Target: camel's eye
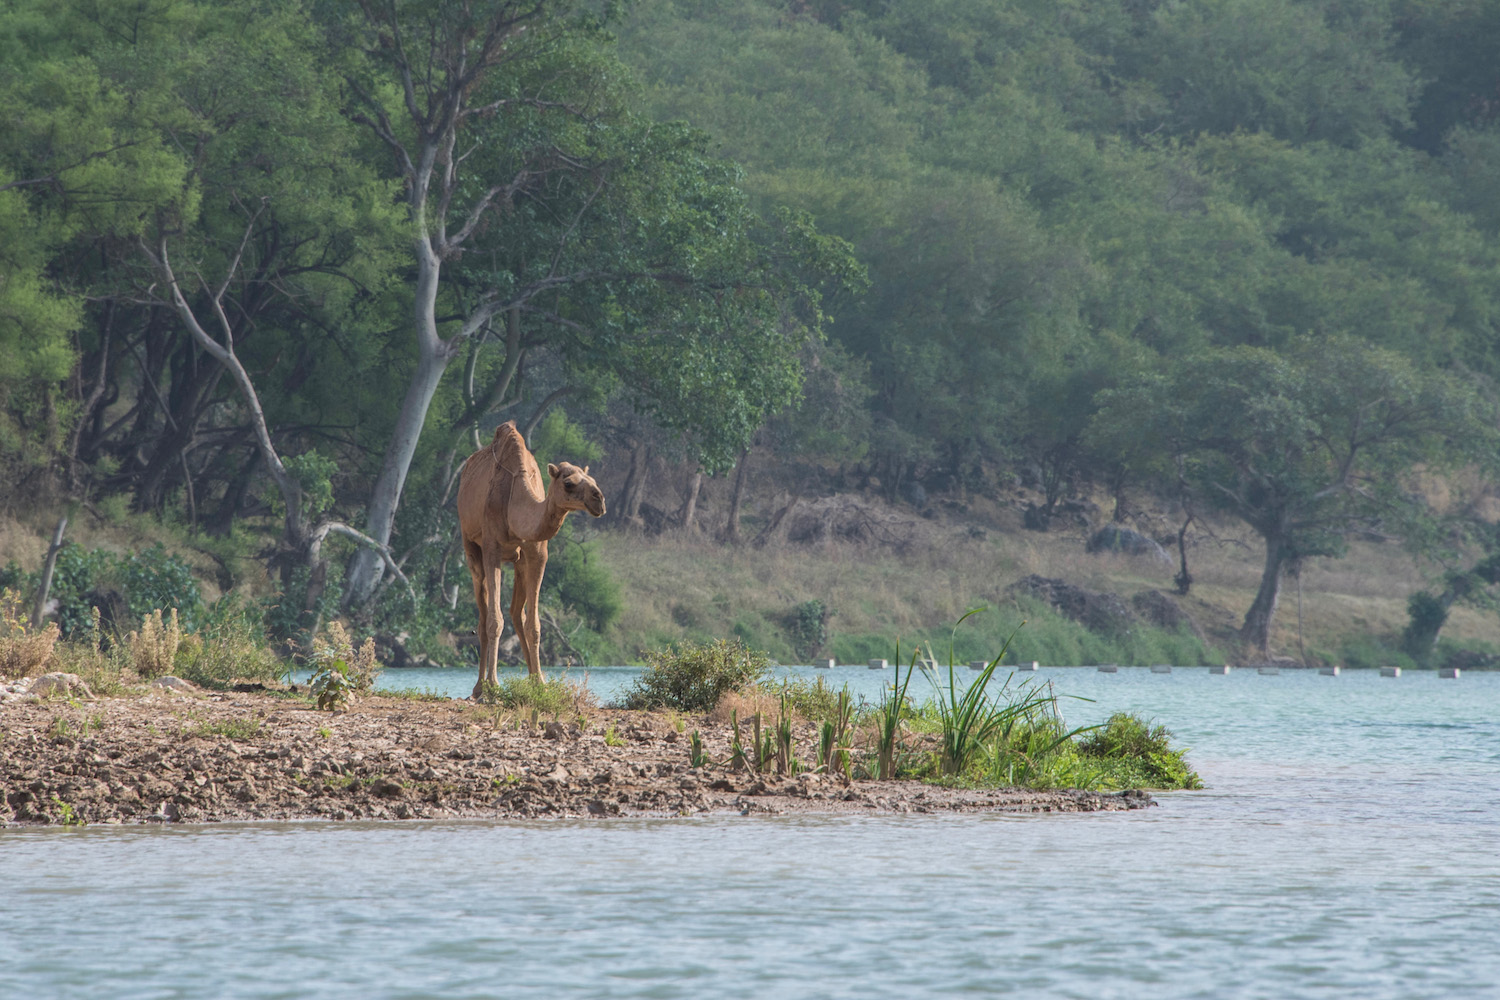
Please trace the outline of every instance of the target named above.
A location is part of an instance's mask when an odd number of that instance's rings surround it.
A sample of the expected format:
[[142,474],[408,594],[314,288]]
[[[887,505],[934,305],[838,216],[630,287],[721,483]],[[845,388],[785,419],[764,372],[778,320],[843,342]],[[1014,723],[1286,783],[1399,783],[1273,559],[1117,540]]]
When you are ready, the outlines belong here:
[[570,491],[576,491],[580,485],[578,480],[565,481],[566,489]]

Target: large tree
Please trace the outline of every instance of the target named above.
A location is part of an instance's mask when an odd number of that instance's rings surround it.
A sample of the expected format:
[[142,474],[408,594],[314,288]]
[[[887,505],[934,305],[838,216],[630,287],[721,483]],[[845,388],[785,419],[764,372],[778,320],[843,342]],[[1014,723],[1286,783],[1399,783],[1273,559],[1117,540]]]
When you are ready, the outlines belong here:
[[[599,20],[588,8],[561,0],[416,1],[361,5],[328,22],[330,49],[347,85],[346,114],[382,144],[398,178],[410,227],[411,323],[416,356],[366,509],[367,533],[381,543],[389,542],[405,482],[442,376],[499,317],[518,314],[530,329],[521,341],[506,337],[509,351],[533,349],[540,338],[558,346],[573,366],[632,380],[637,396],[708,439],[704,460],[719,463],[797,388],[795,353],[818,314],[795,310],[792,300],[807,292],[794,269],[821,252],[840,256],[803,221],[789,217],[776,233],[760,231],[729,170],[708,155],[703,139],[681,129],[656,127],[633,116],[620,98],[621,68],[611,59]],[[364,601],[380,580],[380,565],[363,552],[349,565],[348,596]],[[512,378],[520,358],[510,355],[501,376]]]
[[1240,635],[1251,648],[1266,654],[1284,572],[1302,558],[1342,555],[1350,532],[1363,528],[1397,529],[1421,504],[1404,478],[1415,465],[1436,470],[1452,462],[1489,459],[1495,439],[1494,422],[1469,384],[1454,374],[1419,370],[1403,357],[1346,336],[1301,340],[1281,355],[1255,348],[1225,349],[1191,357],[1162,374],[1101,394],[1096,437],[1141,443],[1186,460],[1185,473],[1199,496],[1247,524],[1264,542],[1264,565],[1256,596],[1244,619]]

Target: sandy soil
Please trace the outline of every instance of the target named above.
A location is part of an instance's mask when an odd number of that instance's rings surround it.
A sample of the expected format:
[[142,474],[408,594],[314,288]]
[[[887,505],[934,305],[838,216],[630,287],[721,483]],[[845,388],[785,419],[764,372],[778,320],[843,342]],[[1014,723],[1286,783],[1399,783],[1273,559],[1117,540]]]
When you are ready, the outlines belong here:
[[[533,727],[514,713],[453,701],[428,701],[370,696],[338,714],[313,710],[305,701],[267,690],[224,693],[158,691],[149,694],[87,700],[12,696],[0,703],[0,825],[78,823],[212,822],[252,820],[682,816],[704,813],[1076,812],[1143,808],[1154,803],[1146,793],[947,789],[910,781],[846,781],[841,777],[807,773],[787,778],[689,766],[688,733],[697,728],[712,759],[728,759],[729,727],[689,717],[681,734],[669,715],[606,709],[591,711],[584,727],[555,723]],[[806,726],[798,738],[798,757],[814,759],[813,730]]]

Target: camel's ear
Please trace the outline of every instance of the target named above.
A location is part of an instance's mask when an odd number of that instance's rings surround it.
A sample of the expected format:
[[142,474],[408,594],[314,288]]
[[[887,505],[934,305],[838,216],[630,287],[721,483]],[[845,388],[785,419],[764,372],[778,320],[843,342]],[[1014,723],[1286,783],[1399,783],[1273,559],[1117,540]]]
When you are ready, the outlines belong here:
[[583,469],[583,474],[587,475],[589,472],[589,466],[586,465]]
[[558,465],[549,462],[548,469],[549,477],[556,479],[559,475],[560,471]]

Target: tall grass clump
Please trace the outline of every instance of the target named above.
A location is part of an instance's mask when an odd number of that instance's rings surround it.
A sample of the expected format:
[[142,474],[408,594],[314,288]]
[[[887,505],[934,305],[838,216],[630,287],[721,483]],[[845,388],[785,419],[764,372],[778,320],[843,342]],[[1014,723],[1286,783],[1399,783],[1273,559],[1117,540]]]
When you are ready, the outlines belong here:
[[186,680],[209,688],[225,688],[235,681],[273,681],[284,672],[284,666],[267,643],[257,615],[225,598],[216,604],[196,632],[183,636],[175,658],[175,673]]
[[[922,665],[935,690],[934,711],[941,728],[941,750],[937,761],[939,773],[948,778],[969,775],[987,754],[993,758],[992,745],[1010,746],[1019,734],[1027,734],[1027,746],[1034,744],[1033,735],[1043,728],[1038,722],[1056,718],[1055,701],[1051,694],[1025,683],[1012,691],[1009,677],[992,698],[988,692],[989,685],[1024,621],[1009,635],[999,653],[961,693],[956,680],[953,650],[950,645],[946,690],[938,678],[936,664],[929,659]],[[1066,733],[1055,733],[1053,738],[1033,747],[1035,753],[1050,754],[1082,730]],[[968,611],[954,626],[955,633],[963,622],[983,609]]]
[[741,640],[719,640],[704,643],[684,642],[647,653],[647,668],[624,697],[623,707],[631,709],[671,708],[680,711],[710,711],[727,692],[742,690],[765,681],[770,669],[770,660],[765,653],[751,650]]
[[561,678],[545,679],[527,675],[501,677],[496,685],[486,685],[480,696],[480,702],[517,710],[528,710],[557,719],[566,714],[579,715],[595,707],[594,697],[584,685],[571,683]]

